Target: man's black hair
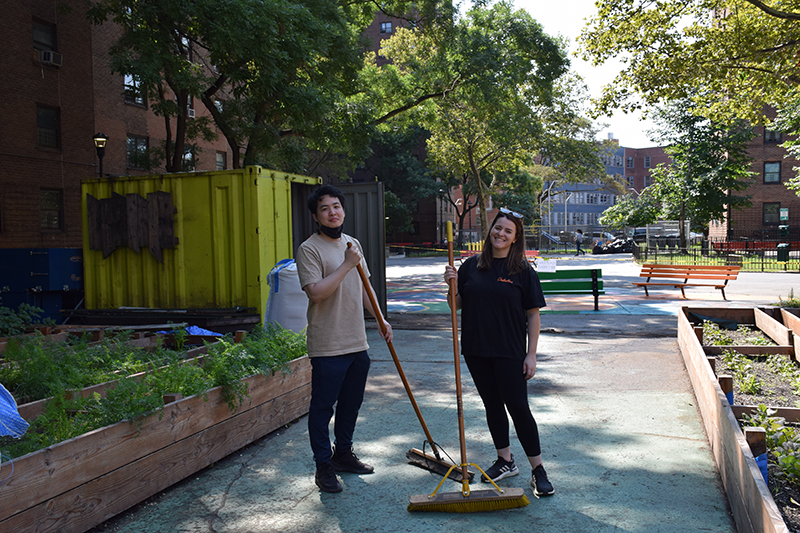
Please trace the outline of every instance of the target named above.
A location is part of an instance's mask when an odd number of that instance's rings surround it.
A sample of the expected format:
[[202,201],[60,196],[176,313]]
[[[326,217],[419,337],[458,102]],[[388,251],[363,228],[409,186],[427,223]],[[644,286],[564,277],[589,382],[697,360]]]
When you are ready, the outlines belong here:
[[322,197],[327,196],[336,197],[344,209],[345,203],[345,198],[342,192],[337,188],[330,184],[326,184],[321,186],[309,195],[307,202],[308,208],[313,215],[317,215],[317,209],[319,201]]

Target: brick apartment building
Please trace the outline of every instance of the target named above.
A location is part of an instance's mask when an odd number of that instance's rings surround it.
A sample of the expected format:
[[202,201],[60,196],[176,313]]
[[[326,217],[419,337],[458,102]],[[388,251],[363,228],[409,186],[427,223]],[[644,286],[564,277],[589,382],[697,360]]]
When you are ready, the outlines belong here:
[[[92,136],[101,131],[109,138],[102,167],[106,176],[145,174],[131,155],[165,140],[163,118],[155,116],[148,108],[148,102],[126,91],[132,83],[131,79],[111,73],[108,67],[108,49],[121,30],[111,23],[93,27],[86,19],[86,3],[82,0],[8,0],[3,3],[0,31],[5,52],[0,57],[0,116],[4,117],[0,130],[0,248],[78,248],[82,246],[80,180],[98,177],[98,159]],[[195,170],[212,170],[226,167],[230,159],[226,141],[221,137],[213,143],[201,143],[202,151],[196,162]],[[205,113],[201,105],[194,110],[198,116]]]
[[778,230],[780,225],[787,225],[792,240],[800,240],[800,197],[786,187],[786,182],[797,172],[793,169],[799,166],[797,160],[787,156],[787,151],[779,145],[785,142],[782,133],[757,126],[754,130],[754,137],[748,145],[748,153],[754,160],[751,166],[753,182],[744,193],[750,196],[752,207],[742,210],[729,210],[725,219],[710,224],[710,237],[714,240],[780,240],[781,236]]

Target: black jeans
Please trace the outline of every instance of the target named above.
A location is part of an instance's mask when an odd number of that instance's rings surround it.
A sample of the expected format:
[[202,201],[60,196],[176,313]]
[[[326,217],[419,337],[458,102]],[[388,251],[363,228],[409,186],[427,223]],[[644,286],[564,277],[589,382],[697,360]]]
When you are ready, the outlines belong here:
[[473,380],[485,407],[487,423],[496,449],[502,449],[510,446],[509,425],[506,409],[513,420],[517,435],[528,457],[539,456],[541,452],[538,427],[529,407],[527,393],[527,384],[522,371],[523,361],[501,358],[464,356]]
[[314,459],[318,465],[330,461],[332,457],[329,429],[329,424],[334,412],[334,404],[336,404],[334,428],[335,445],[341,449],[349,449],[352,445],[353,435],[359,410],[363,401],[366,382],[370,364],[370,360],[367,351],[328,357],[312,357],[310,361],[312,366],[312,390],[308,421],[309,433]]

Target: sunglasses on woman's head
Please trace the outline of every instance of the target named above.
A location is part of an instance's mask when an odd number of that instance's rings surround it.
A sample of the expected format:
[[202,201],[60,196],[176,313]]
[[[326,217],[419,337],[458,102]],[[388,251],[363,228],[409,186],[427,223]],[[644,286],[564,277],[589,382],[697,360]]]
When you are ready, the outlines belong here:
[[500,212],[510,215],[514,216],[514,217],[522,219],[523,215],[517,212],[510,210],[506,208],[499,208]]

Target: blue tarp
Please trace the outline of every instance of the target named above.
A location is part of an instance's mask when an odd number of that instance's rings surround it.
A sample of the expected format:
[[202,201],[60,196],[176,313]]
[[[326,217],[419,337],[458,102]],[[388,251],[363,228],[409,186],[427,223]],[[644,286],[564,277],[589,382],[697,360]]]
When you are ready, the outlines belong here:
[[19,414],[16,402],[13,397],[4,386],[0,383],[0,435],[5,436],[11,436],[15,438],[20,438],[28,430],[29,424]]

